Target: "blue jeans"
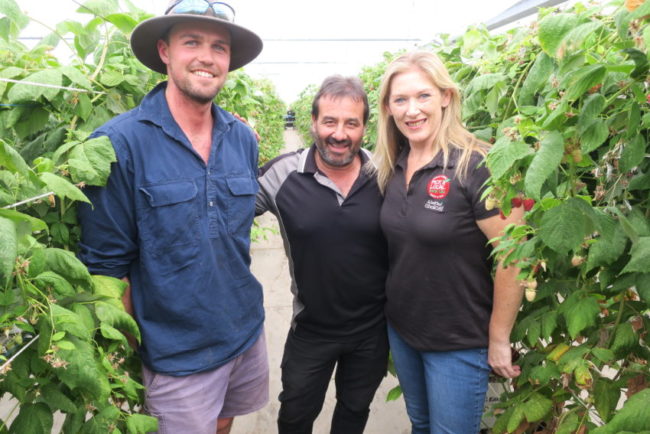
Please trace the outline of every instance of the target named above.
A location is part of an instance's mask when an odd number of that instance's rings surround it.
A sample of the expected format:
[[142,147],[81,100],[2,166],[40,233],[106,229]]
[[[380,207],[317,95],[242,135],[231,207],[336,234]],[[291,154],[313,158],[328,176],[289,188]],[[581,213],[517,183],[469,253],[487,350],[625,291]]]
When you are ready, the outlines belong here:
[[433,352],[417,351],[407,344],[392,327],[388,326],[389,343],[398,378],[404,395],[408,415],[412,425],[412,434],[475,434],[479,432],[488,383],[489,367],[487,363],[487,348],[451,351]]

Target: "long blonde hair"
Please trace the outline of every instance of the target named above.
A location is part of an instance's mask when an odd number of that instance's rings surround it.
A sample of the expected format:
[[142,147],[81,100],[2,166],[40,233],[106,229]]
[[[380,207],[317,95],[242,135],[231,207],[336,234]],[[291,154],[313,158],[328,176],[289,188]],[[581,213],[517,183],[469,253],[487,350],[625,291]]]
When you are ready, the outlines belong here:
[[442,111],[441,125],[436,140],[436,144],[443,153],[444,164],[446,168],[451,148],[456,148],[462,151],[457,164],[456,176],[462,181],[466,175],[472,153],[477,152],[485,156],[490,145],[479,140],[463,126],[461,119],[461,98],[459,88],[452,80],[447,70],[439,57],[432,52],[422,51],[416,51],[399,56],[389,64],[382,78],[380,87],[379,104],[378,135],[374,155],[374,165],[376,169],[378,186],[383,193],[389,180],[392,176],[397,158],[400,153],[408,144],[408,140],[398,129],[393,118],[388,111],[388,106],[392,81],[395,76],[415,68],[419,69],[429,77],[433,84],[443,91],[448,90],[451,96],[449,104]]

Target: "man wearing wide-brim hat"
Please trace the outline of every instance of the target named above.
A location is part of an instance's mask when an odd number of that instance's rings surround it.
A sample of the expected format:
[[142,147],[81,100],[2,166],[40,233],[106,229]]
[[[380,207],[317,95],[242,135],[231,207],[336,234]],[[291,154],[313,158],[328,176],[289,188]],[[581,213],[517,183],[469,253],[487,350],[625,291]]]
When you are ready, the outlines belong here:
[[131,44],[136,57],[149,68],[167,75],[169,79],[155,87],[136,108],[113,119],[94,132],[94,136],[109,136],[118,157],[106,186],[86,189],[93,206],[80,207],[79,213],[82,229],[80,256],[91,272],[127,280],[131,284],[123,299],[126,309],[136,317],[142,336],[139,351],[142,359],[146,411],[159,419],[159,433],[229,433],[233,416],[249,413],[263,407],[268,400],[268,367],[263,328],[262,288],[249,270],[250,230],[254,216],[257,166],[257,143],[251,130],[212,102],[224,83],[229,72],[251,62],[262,50],[262,42],[255,33],[233,23],[234,10],[226,3],[203,0],[172,0],[164,15],[144,21],[132,33]]

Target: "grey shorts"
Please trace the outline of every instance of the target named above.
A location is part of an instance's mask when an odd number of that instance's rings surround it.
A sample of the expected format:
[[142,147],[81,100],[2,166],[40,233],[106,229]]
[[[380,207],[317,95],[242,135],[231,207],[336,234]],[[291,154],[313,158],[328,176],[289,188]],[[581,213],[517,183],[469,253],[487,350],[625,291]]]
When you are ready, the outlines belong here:
[[158,418],[159,428],[158,433],[165,434],[191,433],[196,434],[212,434],[216,433],[217,419],[237,416],[253,412],[265,406],[268,401],[269,389],[269,377],[268,362],[264,332],[263,331],[256,343],[241,355],[217,369],[181,377],[174,377],[156,373],[142,365],[143,383],[145,387],[145,405],[147,413]]

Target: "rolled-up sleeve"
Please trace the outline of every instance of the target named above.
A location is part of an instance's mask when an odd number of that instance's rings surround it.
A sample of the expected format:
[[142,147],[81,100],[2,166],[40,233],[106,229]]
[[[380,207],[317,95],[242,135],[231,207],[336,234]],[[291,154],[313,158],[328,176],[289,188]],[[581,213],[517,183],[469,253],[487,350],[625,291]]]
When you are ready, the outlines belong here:
[[[110,135],[118,161],[111,166],[111,172],[105,187],[88,186],[85,192],[92,205],[82,204],[78,207],[78,215],[81,226],[81,237],[78,256],[82,262],[86,264],[91,273],[105,275],[120,278],[127,276],[131,265],[138,255],[136,214],[133,193],[133,178],[132,162],[126,149],[119,141],[117,137]],[[98,131],[93,136],[109,135]]]

